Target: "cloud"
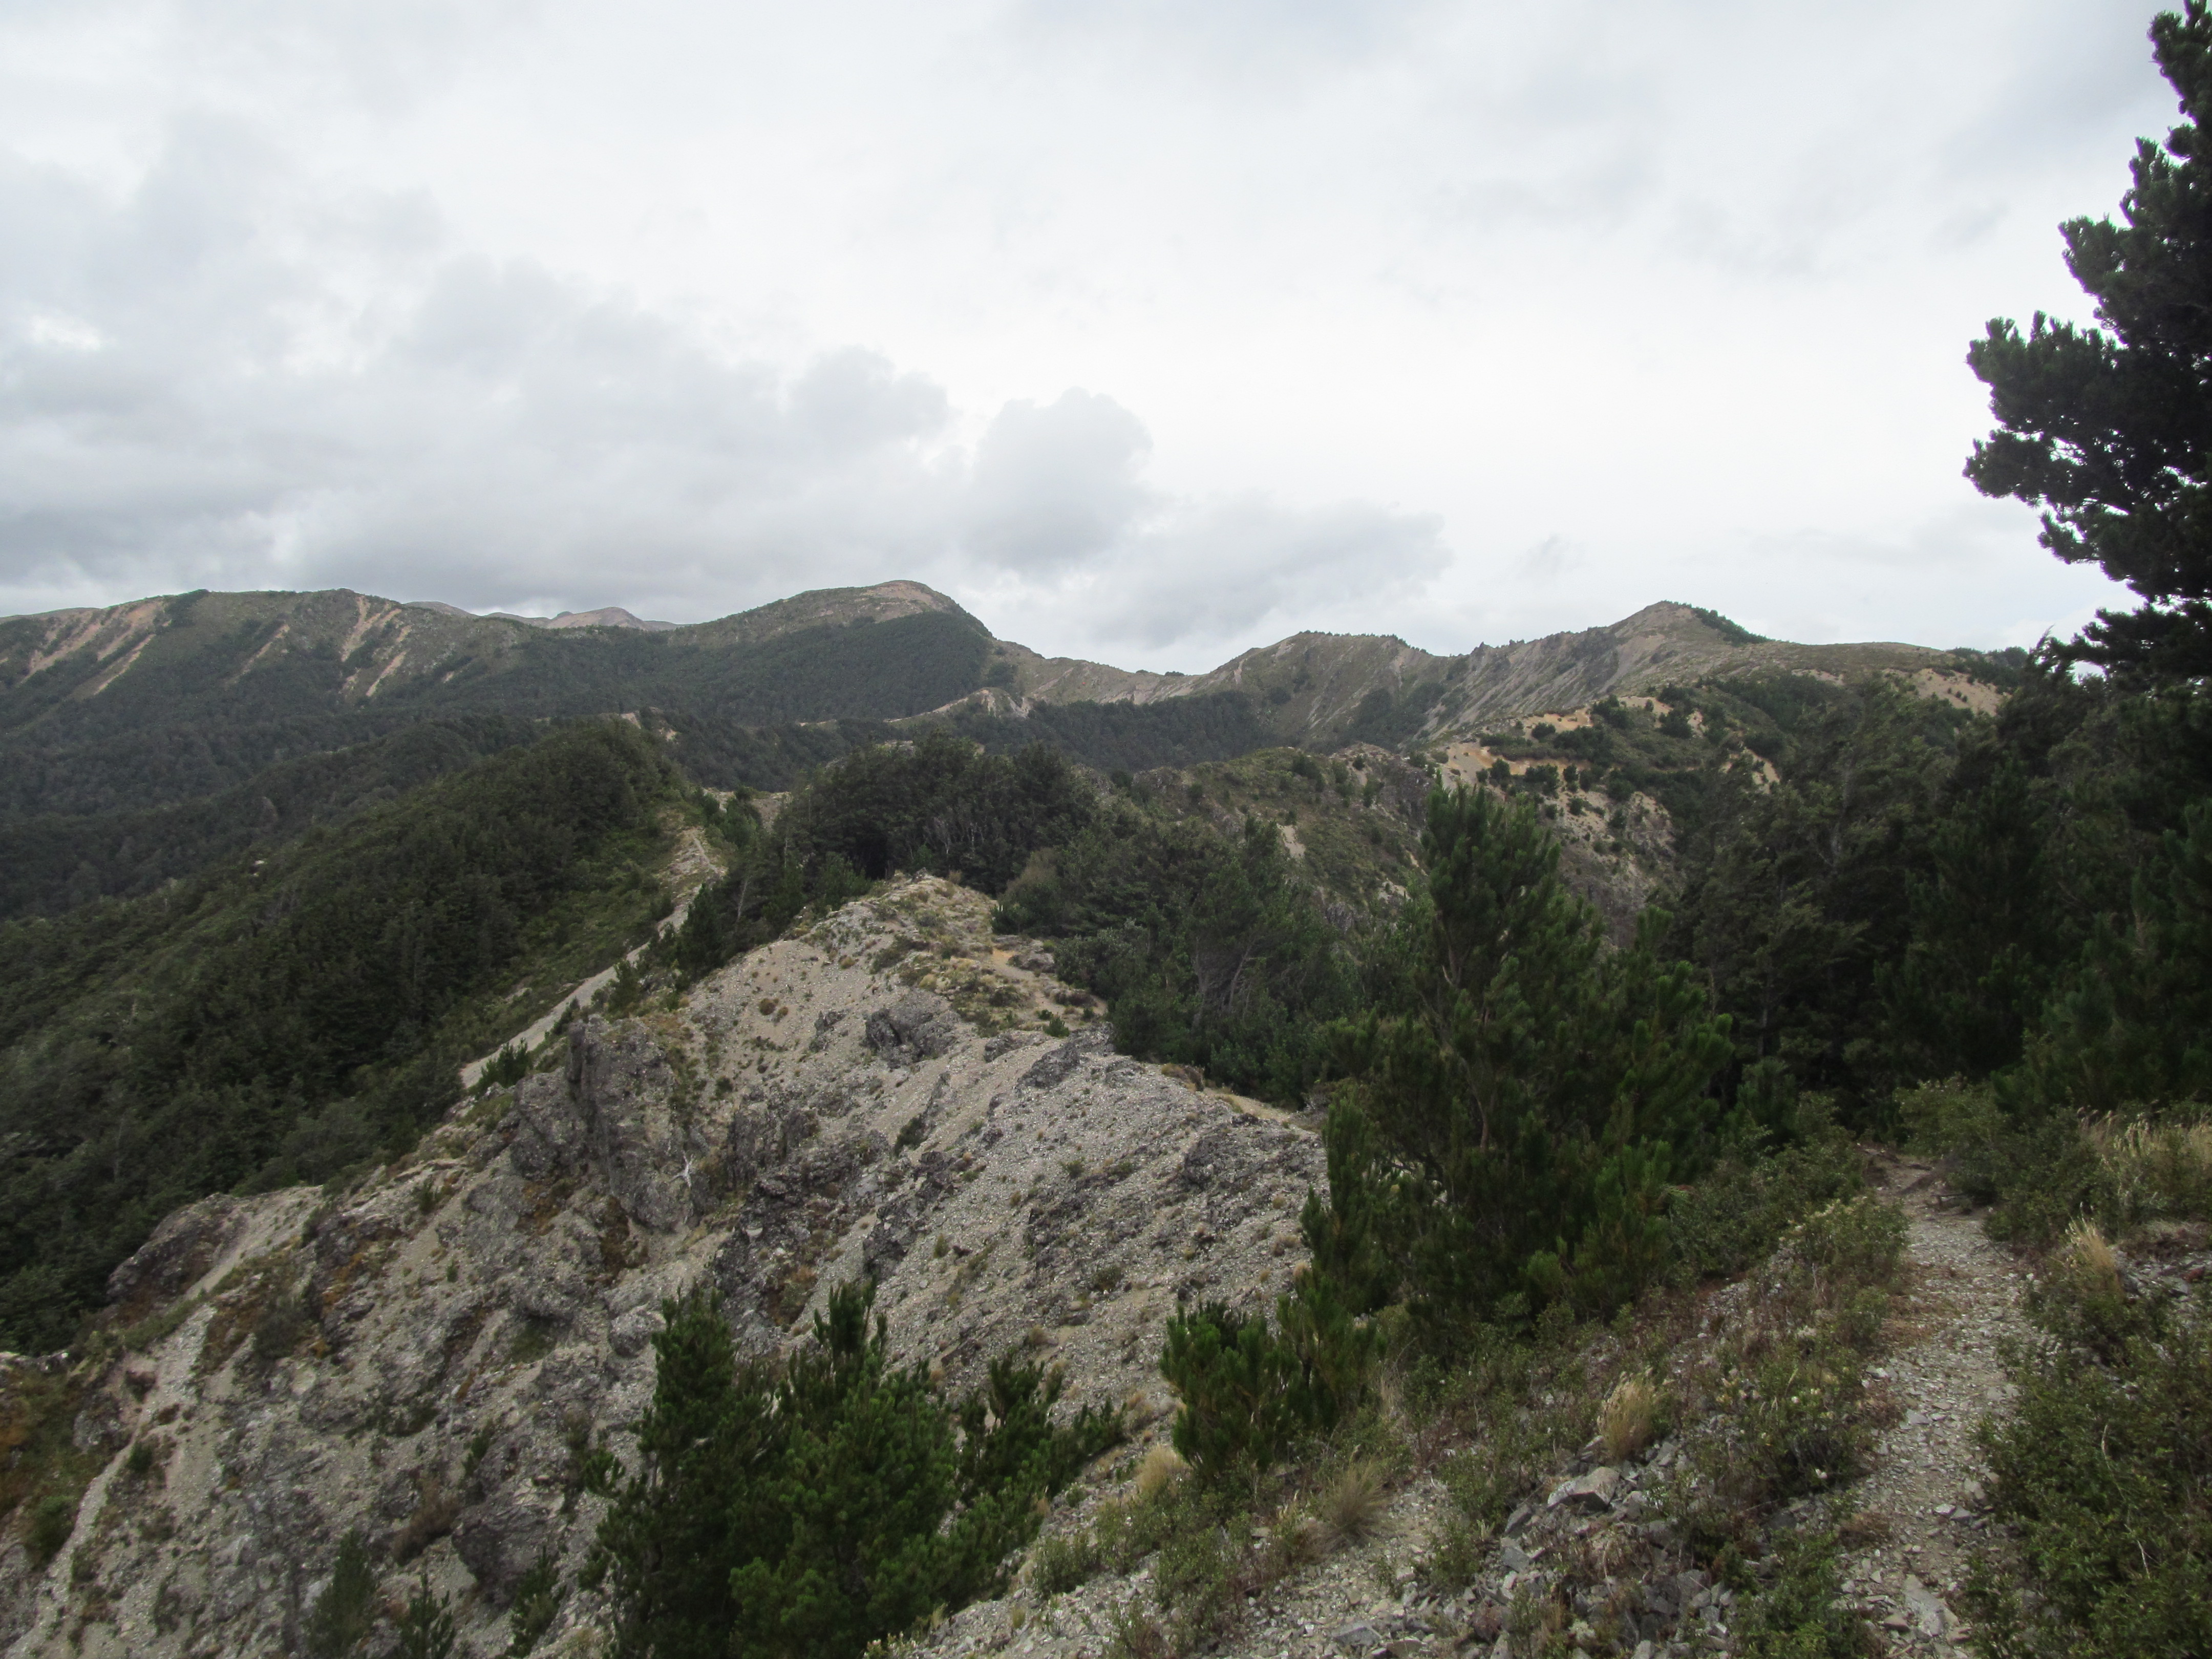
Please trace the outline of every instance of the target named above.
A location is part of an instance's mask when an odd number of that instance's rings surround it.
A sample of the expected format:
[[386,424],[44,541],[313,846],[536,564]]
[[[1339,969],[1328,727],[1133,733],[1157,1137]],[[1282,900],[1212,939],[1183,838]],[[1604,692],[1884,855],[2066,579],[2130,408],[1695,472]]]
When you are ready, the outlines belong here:
[[966,547],[984,562],[1026,574],[1051,576],[1080,568],[1115,545],[1140,516],[1157,507],[1158,500],[1138,479],[1152,444],[1140,422],[1109,398],[1072,389],[1047,406],[1020,399],[1006,404],[981,437],[967,490]]
[[855,346],[822,351],[791,368],[726,353],[682,319],[520,259],[495,262],[458,249],[420,202],[366,192],[319,202],[302,234],[301,183],[275,152],[219,122],[183,125],[136,191],[112,201],[81,179],[21,167],[0,179],[0,206],[47,257],[0,276],[0,609],[18,610],[187,586],[349,586],[478,607],[624,605],[683,620],[718,614],[803,588],[911,576],[979,595],[1096,646],[1211,641],[1437,572],[1443,559],[1437,521],[1352,503],[1302,509],[1256,496],[1217,501],[1173,495],[1146,482],[1152,441],[1139,417],[1108,395],[1080,390],[1004,404],[968,449],[945,387]]

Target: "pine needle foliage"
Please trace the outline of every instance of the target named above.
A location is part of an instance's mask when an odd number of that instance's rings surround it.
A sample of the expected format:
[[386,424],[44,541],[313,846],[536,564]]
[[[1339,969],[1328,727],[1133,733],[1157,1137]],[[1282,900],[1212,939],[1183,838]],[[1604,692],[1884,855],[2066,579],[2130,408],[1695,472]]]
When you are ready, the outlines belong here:
[[1340,1063],[1354,1080],[1333,1103],[1327,1138],[1331,1200],[1308,1206],[1308,1242],[1323,1267],[1346,1272],[1351,1293],[1370,1300],[1395,1287],[1446,1346],[1472,1322],[1522,1316],[1536,1304],[1563,1300],[1596,1312],[1618,1305],[1659,1272],[1668,1255],[1665,1208],[1671,1185],[1710,1159],[1722,1113],[1711,1085],[1729,1056],[1728,1028],[1688,966],[1658,957],[1664,913],[1647,912],[1633,949],[1607,954],[1594,912],[1559,882],[1557,848],[1528,803],[1465,789],[1431,794],[1423,846],[1427,888],[1407,909],[1369,1012],[1338,1030]]
[[607,1583],[616,1610],[615,1651],[627,1659],[774,1659],[858,1655],[872,1642],[1002,1584],[1007,1555],[1035,1534],[1038,1500],[1056,1491],[1120,1432],[1117,1414],[1089,1408],[1054,1425],[1060,1380],[1002,1358],[978,1396],[954,1406],[941,1400],[923,1370],[889,1364],[883,1320],[870,1324],[873,1285],[856,1282],[836,1289],[807,1343],[781,1367],[737,1358],[715,1297],[703,1291],[665,1304],[653,1401],[639,1425],[640,1468],[615,1496],[598,1537],[591,1576]]

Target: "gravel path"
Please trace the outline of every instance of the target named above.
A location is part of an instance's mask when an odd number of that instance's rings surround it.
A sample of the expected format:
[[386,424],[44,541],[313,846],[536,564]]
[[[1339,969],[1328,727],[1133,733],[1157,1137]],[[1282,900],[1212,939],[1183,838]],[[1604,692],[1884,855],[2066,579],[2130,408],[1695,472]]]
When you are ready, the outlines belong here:
[[2000,1364],[2000,1343],[2029,1334],[2016,1305],[2023,1274],[2012,1256],[1984,1237],[1979,1221],[1921,1163],[1891,1159],[1881,1171],[1910,1220],[1909,1258],[1914,1270],[1914,1293],[1902,1312],[1911,1328],[1875,1375],[1887,1379],[1900,1416],[1879,1442],[1880,1466],[1854,1492],[1863,1515],[1888,1527],[1888,1538],[1844,1558],[1845,1587],[1901,1652],[1942,1651],[1964,1640],[1964,1626],[1948,1609],[1982,1535],[1983,1468],[1973,1431],[1984,1414],[2008,1401],[2013,1391]]

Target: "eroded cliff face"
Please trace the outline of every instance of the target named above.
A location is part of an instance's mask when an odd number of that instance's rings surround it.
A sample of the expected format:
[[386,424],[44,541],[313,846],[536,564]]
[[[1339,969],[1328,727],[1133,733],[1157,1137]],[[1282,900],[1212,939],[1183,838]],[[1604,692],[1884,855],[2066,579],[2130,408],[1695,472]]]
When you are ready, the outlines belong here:
[[[70,1534],[41,1568],[16,1528],[0,1550],[0,1638],[11,1655],[252,1655],[294,1652],[343,1533],[358,1528],[372,1547],[389,1610],[422,1575],[456,1602],[465,1653],[502,1653],[515,1582],[544,1551],[572,1582],[602,1511],[580,1480],[584,1455],[603,1443],[627,1463],[650,1389],[662,1299],[703,1282],[717,1287],[744,1348],[766,1353],[793,1340],[837,1282],[872,1273],[897,1355],[940,1368],[949,1390],[972,1387],[994,1357],[1014,1346],[1066,1365],[1070,1401],[1126,1401],[1140,1425],[1166,1409],[1155,1368],[1164,1322],[1184,1295],[1261,1304],[1287,1288],[1303,1197],[1322,1180],[1316,1139],[1278,1115],[1115,1054],[1095,1020],[1058,1041],[1036,1030],[1047,1013],[1081,1022],[1094,1012],[1030,942],[992,939],[982,896],[930,878],[905,884],[732,964],[672,1010],[572,1025],[518,1086],[464,1100],[411,1155],[334,1196],[315,1188],[206,1200],[172,1217],[111,1281],[116,1333],[88,1358],[0,1359],[0,1423],[66,1402],[70,1453],[91,1475]],[[572,1589],[540,1652],[595,1652],[605,1608]]]

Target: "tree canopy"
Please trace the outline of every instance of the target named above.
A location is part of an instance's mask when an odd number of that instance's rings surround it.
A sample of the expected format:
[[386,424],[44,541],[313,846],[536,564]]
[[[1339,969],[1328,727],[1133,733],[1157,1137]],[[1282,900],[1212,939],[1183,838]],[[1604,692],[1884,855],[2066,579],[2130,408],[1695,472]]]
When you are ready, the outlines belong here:
[[2107,611],[2059,654],[2118,670],[2192,679],[2212,672],[2212,312],[2203,301],[2212,281],[2212,163],[2201,124],[2212,111],[2212,15],[2204,0],[2189,0],[2184,14],[2160,13],[2149,30],[2158,65],[2178,94],[2185,119],[2160,144],[2141,139],[2120,210],[2124,223],[2080,216],[2062,226],[2069,270],[2094,301],[2098,327],[2082,328],[2036,313],[2025,336],[2013,320],[1995,319],[1967,353],[1971,368],[1989,387],[1998,429],[1976,446],[1966,474],[1986,495],[2014,497],[2044,507],[2042,544],[2068,563],[2095,562],[2145,600],[2134,612]]

